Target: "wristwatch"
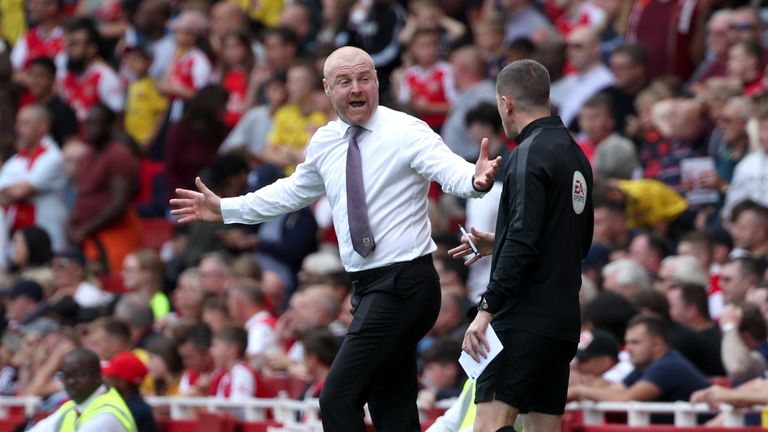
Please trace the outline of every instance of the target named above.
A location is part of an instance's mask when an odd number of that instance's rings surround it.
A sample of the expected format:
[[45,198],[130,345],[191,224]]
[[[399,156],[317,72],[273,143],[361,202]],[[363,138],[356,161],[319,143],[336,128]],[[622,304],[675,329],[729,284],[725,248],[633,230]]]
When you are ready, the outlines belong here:
[[478,311],[486,312],[489,313],[493,314],[493,313],[490,309],[489,305],[485,296],[483,296],[485,295],[481,296],[477,307]]

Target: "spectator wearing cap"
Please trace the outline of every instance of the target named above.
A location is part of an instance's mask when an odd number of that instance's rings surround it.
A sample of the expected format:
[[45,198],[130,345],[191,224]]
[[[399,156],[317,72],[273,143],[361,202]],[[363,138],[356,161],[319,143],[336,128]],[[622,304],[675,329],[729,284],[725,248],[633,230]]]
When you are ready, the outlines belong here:
[[127,352],[116,354],[107,364],[102,366],[102,375],[106,384],[115,389],[122,396],[134,419],[139,432],[154,432],[158,431],[152,409],[139,392],[139,386],[148,373],[148,369],[136,355]]
[[53,298],[72,297],[79,306],[85,308],[96,308],[105,306],[114,300],[114,295],[103,290],[89,279],[84,255],[79,249],[73,248],[69,248],[57,253],[53,261],[53,271],[56,289]]
[[32,333],[44,335],[57,327],[56,323],[50,319],[43,316],[47,308],[47,304],[44,299],[43,287],[33,280],[20,279],[4,292],[5,302],[5,318],[8,323],[2,339],[2,345],[14,352],[19,349],[22,337]]
[[198,10],[186,10],[170,23],[169,28],[173,31],[176,45],[176,59],[174,63],[167,71],[159,85],[159,90],[171,99],[171,108],[170,119],[174,122],[180,120],[183,110],[184,101],[192,98],[197,90],[203,87],[210,81],[213,71],[210,59],[202,49],[208,29],[208,17]]
[[664,402],[687,401],[693,392],[709,386],[707,379],[697,368],[684,357],[669,346],[669,330],[663,319],[653,314],[641,314],[632,319],[628,324],[625,338],[630,360],[636,369],[625,378],[619,386],[593,386],[577,385],[572,388],[570,394],[572,398],[602,401],[657,401]]

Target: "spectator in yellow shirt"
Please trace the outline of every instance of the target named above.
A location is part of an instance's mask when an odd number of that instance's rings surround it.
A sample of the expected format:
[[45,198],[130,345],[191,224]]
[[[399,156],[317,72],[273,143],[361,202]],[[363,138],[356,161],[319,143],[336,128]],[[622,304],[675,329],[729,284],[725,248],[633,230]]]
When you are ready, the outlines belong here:
[[127,69],[137,77],[136,81],[129,85],[124,118],[126,132],[136,141],[143,153],[147,151],[151,143],[161,126],[168,108],[168,101],[159,90],[154,79],[147,74],[152,63],[152,55],[142,47],[135,47],[128,50],[123,56]]
[[317,105],[313,96],[314,90],[320,87],[321,83],[319,74],[312,64],[306,63],[297,63],[290,67],[287,74],[288,103],[277,110],[274,116],[273,126],[267,138],[267,145],[261,155],[261,159],[265,162],[285,169],[285,174],[290,175],[295,169],[295,165],[304,160],[304,151],[313,133],[320,127],[327,123],[328,118]]

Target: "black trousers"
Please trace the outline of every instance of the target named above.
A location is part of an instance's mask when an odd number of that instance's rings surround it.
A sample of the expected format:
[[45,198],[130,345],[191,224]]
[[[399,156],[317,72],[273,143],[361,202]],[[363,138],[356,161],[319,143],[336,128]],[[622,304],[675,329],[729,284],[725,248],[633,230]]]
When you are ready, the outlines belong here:
[[430,330],[436,319],[440,308],[440,288],[438,275],[432,263],[431,256],[427,255],[410,262],[350,275],[353,281],[353,319],[346,337],[325,381],[320,400],[322,422],[325,432],[365,432],[363,407],[366,401],[377,432],[421,432],[416,404],[417,390],[416,343]]

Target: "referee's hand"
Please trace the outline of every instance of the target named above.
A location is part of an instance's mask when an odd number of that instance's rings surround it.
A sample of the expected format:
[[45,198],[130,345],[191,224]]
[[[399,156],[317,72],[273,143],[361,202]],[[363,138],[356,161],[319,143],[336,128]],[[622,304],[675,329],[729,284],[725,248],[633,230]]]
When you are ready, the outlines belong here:
[[482,257],[490,255],[493,253],[493,248],[495,237],[495,233],[491,232],[480,231],[472,227],[470,231],[469,236],[478,249],[480,256],[475,255],[468,243],[467,236],[462,236],[460,245],[454,248],[450,249],[447,253],[455,259],[462,259],[467,256],[471,257],[465,260],[465,265],[471,265]]
[[492,314],[484,311],[479,311],[465,333],[464,339],[462,345],[462,350],[468,354],[476,361],[486,358],[490,350],[490,346],[485,336],[486,330],[492,319]]

